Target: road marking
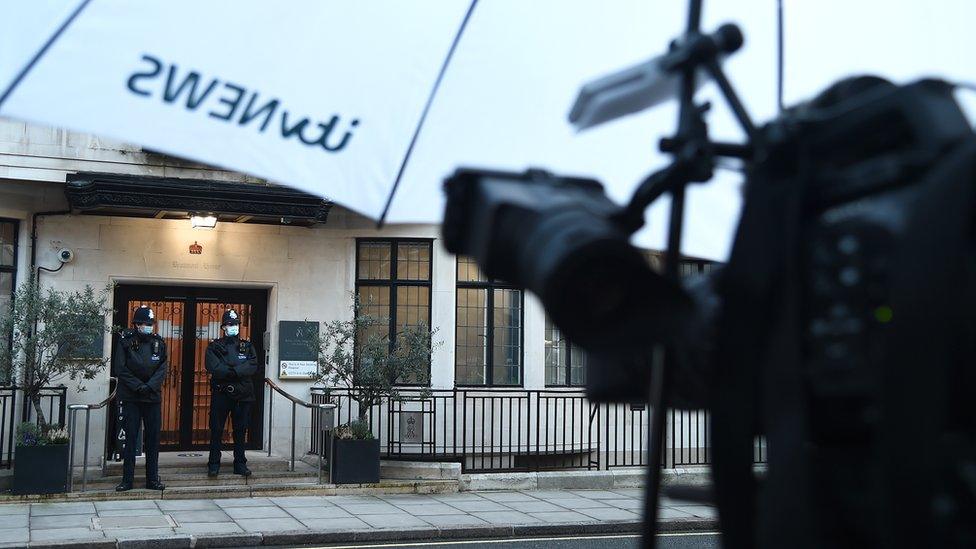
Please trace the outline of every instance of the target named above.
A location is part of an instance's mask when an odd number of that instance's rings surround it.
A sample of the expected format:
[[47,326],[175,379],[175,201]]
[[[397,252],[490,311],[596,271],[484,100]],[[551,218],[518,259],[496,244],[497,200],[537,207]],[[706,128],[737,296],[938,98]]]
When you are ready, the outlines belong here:
[[[583,540],[618,539],[640,538],[641,535],[626,535],[565,536],[561,537],[534,537],[499,539],[466,540],[456,541],[439,541],[396,543],[396,542],[366,545],[318,546],[310,549],[362,549],[392,547],[409,547],[453,545],[513,543],[534,541]],[[673,537],[719,535],[721,532],[688,532],[684,533],[660,533],[657,537]]]

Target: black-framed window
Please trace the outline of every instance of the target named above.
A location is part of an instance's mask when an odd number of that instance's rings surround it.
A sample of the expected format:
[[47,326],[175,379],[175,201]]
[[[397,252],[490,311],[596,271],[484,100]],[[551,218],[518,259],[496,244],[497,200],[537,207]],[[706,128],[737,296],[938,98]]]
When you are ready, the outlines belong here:
[[[547,316],[545,330],[545,377],[547,386],[574,386],[585,385],[587,361],[585,351],[570,342],[553,322]],[[719,264],[712,261],[687,257],[681,257],[679,266],[680,276],[704,275],[712,271]],[[656,251],[645,251],[644,255],[653,269],[659,272],[663,271],[664,253]]]
[[523,381],[523,349],[524,295],[521,289],[501,281],[488,279],[478,268],[473,259],[465,257],[457,257],[455,385],[492,386],[521,386]]
[[[0,319],[11,311],[16,282],[18,247],[19,220],[0,218]],[[6,345],[11,345],[13,333],[0,334],[6,341]]]
[[[385,319],[387,323],[373,327],[374,332],[368,335],[387,336],[392,349],[397,332],[410,327],[430,327],[431,321],[432,239],[358,239],[357,243],[356,264],[356,292],[363,312],[377,319]],[[404,380],[405,383],[413,383],[417,380]]]
[[[720,264],[719,262],[697,258],[682,256],[679,261],[679,273],[682,277],[686,276],[701,275],[708,274]],[[645,250],[644,255],[651,267],[658,272],[663,272],[665,253],[659,251]]]
[[587,362],[585,352],[579,347],[571,343],[562,332],[547,316],[545,328],[545,377],[547,386],[585,386]]

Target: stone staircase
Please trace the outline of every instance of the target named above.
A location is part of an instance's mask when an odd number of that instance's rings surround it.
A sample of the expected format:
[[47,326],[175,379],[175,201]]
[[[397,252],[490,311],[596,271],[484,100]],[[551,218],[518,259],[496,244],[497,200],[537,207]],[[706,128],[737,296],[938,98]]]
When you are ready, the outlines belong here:
[[[248,452],[248,466],[252,471],[252,476],[247,478],[233,474],[231,452],[224,452],[220,476],[212,478],[207,476],[207,452],[160,453],[160,477],[167,487],[164,496],[179,495],[186,497],[213,497],[214,493],[224,494],[228,497],[247,496],[256,489],[267,489],[301,491],[322,487],[316,468],[301,461],[296,462],[294,471],[289,470],[289,460],[259,452]],[[82,468],[76,466],[73,480],[75,493],[81,492],[84,486],[85,493],[94,496],[102,494],[126,497],[160,497],[159,492],[142,489],[145,484],[145,461],[140,456],[137,460],[133,491],[122,494],[114,492],[115,486],[122,481],[122,463],[113,461],[106,465],[104,472],[98,467],[88,467],[87,483],[83,483]]]
[[298,460],[292,472],[287,458],[256,451],[248,452],[248,466],[253,474],[248,479],[232,473],[232,452],[224,452],[220,476],[214,478],[208,477],[206,467],[207,453],[203,451],[184,452],[160,454],[160,478],[167,485],[163,492],[144,489],[145,481],[144,458],[137,458],[133,490],[122,492],[114,491],[122,478],[122,462],[109,462],[104,471],[99,467],[89,467],[83,491],[82,467],[75,467],[73,479],[73,491],[67,494],[50,496],[0,496],[0,502],[18,500],[64,500],[73,501],[119,499],[198,499],[316,495],[398,493],[437,493],[458,492],[459,485],[458,479],[410,480],[383,480],[377,485],[329,485],[326,471],[320,484],[317,466]]

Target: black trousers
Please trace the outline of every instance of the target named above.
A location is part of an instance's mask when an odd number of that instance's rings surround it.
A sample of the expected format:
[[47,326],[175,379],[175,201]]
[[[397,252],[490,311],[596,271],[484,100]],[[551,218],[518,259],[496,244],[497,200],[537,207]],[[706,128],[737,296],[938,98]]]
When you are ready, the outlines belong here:
[[250,418],[253,402],[236,400],[224,393],[214,389],[211,397],[210,420],[210,429],[211,433],[208,466],[219,466],[220,462],[224,428],[229,413],[231,415],[233,435],[234,465],[235,469],[246,465],[245,448],[245,438],[247,429],[250,423]]
[[123,482],[132,483],[134,478],[135,460],[140,429],[144,424],[145,430],[143,436],[146,461],[146,476],[147,482],[158,480],[158,459],[161,424],[161,402],[152,402],[122,401],[123,426],[125,433],[125,441],[123,451]]

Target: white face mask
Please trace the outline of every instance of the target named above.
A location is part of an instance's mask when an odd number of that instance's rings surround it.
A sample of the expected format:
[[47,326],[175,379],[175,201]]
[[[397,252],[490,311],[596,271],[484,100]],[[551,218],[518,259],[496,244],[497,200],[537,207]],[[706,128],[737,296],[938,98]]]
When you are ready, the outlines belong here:
[[229,325],[224,328],[225,332],[226,335],[229,336],[233,337],[234,336],[238,336],[239,332],[239,326],[235,325]]
[[138,332],[144,335],[149,335],[153,333],[153,326],[149,325],[141,325],[137,327]]

